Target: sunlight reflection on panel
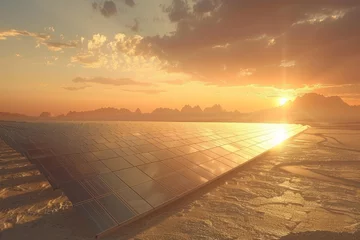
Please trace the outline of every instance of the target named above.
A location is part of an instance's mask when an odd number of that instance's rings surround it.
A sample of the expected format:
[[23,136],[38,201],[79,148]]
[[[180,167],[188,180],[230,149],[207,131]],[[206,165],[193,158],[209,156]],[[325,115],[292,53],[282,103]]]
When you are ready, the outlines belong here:
[[285,140],[290,137],[289,132],[290,131],[285,128],[287,127],[281,127],[277,129],[276,130],[274,134],[272,139],[272,143],[273,145],[277,145],[281,143]]

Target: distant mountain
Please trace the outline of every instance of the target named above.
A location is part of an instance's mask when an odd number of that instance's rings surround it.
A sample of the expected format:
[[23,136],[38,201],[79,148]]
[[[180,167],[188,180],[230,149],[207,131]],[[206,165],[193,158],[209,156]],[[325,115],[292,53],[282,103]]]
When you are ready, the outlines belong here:
[[141,110],[138,108],[135,110],[135,114],[142,114]]
[[208,107],[203,110],[198,106],[185,105],[181,110],[168,108],[157,108],[150,113],[144,113],[138,108],[133,112],[124,108],[102,108],[90,111],[80,111],[82,112],[71,111],[67,114],[53,117],[50,112],[44,112],[38,117],[30,117],[22,114],[8,113],[0,112],[0,120],[61,120],[65,121],[80,120],[86,121],[95,120],[101,121],[106,120],[146,121],[209,121],[252,122],[347,122],[360,122],[360,106],[351,106],[344,102],[340,97],[336,96],[327,97],[316,93],[309,93],[297,98],[292,102],[289,102],[283,106],[250,113],[241,113],[237,110],[232,112],[227,111],[218,104]]
[[39,117],[42,118],[50,118],[51,117],[51,113],[49,112],[42,112]]
[[296,98],[293,103],[293,107],[296,107],[297,109],[310,110],[314,109],[315,110],[323,109],[324,110],[342,110],[351,107],[346,103],[338,96],[332,96],[326,97],[322,95],[314,93],[308,93]]
[[177,109],[163,108],[157,108],[150,114],[157,115],[176,115],[180,113],[181,112]]
[[141,120],[147,120],[152,121],[150,120],[157,121],[179,121],[180,116],[180,112],[178,109],[162,108],[157,108],[154,110],[149,114],[143,114],[140,119]]
[[288,110],[294,116],[310,119],[313,121],[340,122],[352,122],[360,120],[360,107],[356,106],[351,106],[344,102],[340,97],[336,96],[332,96],[328,97],[318,94],[313,93],[309,93],[297,98],[291,103],[287,106]]
[[198,106],[191,107],[190,105],[186,105],[181,109],[181,113],[190,114],[199,114],[203,113],[202,109],[197,105]]
[[0,120],[28,120],[32,118],[32,117],[27,116],[27,115],[15,113],[4,112],[0,112]]
[[226,112],[219,104],[216,104],[211,107],[206,108],[204,109],[204,113],[211,113],[220,114]]
[[65,116],[60,119],[65,120],[116,120],[120,119],[129,120],[131,119],[132,112],[130,110],[123,108],[119,109],[115,108],[109,108],[111,107],[107,108],[102,108],[90,111],[83,111],[81,112],[71,111]]

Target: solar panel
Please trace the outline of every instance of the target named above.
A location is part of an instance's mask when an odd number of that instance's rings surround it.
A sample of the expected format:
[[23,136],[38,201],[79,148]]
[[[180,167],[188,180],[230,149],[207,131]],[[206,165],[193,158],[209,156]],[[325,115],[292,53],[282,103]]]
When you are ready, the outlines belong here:
[[19,123],[15,121],[0,124],[0,136],[13,148],[28,157],[47,178],[53,187],[62,189],[76,209],[88,219],[97,236],[101,236],[108,231],[131,222],[169,203],[218,178],[258,156],[287,139],[305,130],[306,126],[291,124],[220,123],[181,123],[159,122],[51,122],[44,123],[36,122]]

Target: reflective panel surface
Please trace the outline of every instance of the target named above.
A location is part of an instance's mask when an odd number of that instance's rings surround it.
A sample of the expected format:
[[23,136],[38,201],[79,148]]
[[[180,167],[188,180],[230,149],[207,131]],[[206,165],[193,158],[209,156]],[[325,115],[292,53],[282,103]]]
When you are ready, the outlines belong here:
[[0,126],[0,137],[9,145],[27,157],[46,176],[53,187],[63,190],[76,209],[88,219],[92,228],[99,234],[132,221],[216,179],[267,151],[287,139],[305,130],[306,126],[291,124],[222,123],[181,123],[159,122],[49,122],[45,123],[35,122],[2,122]]

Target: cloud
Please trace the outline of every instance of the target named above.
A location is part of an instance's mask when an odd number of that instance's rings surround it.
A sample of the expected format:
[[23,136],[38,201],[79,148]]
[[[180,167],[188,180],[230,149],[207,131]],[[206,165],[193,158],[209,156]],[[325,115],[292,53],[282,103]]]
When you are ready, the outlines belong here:
[[265,97],[269,98],[281,98],[284,96],[280,95],[270,95]]
[[92,40],[91,40],[88,41],[88,49],[91,50],[98,49],[105,43],[107,39],[106,36],[99,34],[94,34]]
[[168,81],[163,81],[163,83],[174,85],[183,85],[189,82],[188,80],[178,79],[174,80]]
[[44,30],[46,31],[55,32],[55,31],[54,27],[50,26],[51,27],[45,27]]
[[353,84],[347,84],[335,85],[323,86],[315,91],[317,93],[327,95],[337,95],[341,96],[348,95],[355,95],[359,93],[360,91],[360,84],[355,84],[357,83]]
[[70,91],[77,91],[85,89],[92,86],[88,85],[84,85],[86,86],[72,87],[63,87],[63,89]]
[[130,28],[133,32],[139,32],[139,20],[135,18],[134,20],[134,24],[130,26],[129,25],[126,27]]
[[108,44],[109,47],[114,51],[118,51],[125,54],[130,55],[135,55],[136,48],[137,48],[143,38],[143,37],[139,35],[129,36],[126,35],[121,33],[117,33],[119,34],[116,34],[113,41]]
[[98,3],[97,2],[93,2],[92,5],[93,10],[97,10],[98,8]]
[[196,13],[206,13],[214,10],[216,4],[214,0],[198,0],[193,7],[193,11]]
[[82,41],[82,48],[70,58],[72,63],[77,63],[86,68],[99,68],[101,67],[114,70],[119,69],[124,72],[135,71],[139,73],[152,70],[157,71],[161,68],[163,63],[156,57],[148,55],[141,56],[136,54],[136,50],[143,37],[139,35],[134,35],[130,36],[122,33],[118,33],[112,38],[108,38],[104,35],[98,34],[93,35],[91,40],[88,40],[86,45],[84,39]]
[[153,16],[153,22],[156,22],[163,23],[167,20],[165,19],[164,18],[159,16],[155,16],[154,18]]
[[111,0],[107,0],[103,2],[101,6],[98,2],[93,2],[92,5],[93,10],[98,11],[105,17],[108,18],[113,16],[117,14],[117,8],[115,2]]
[[[117,15],[118,11],[115,1],[111,0],[106,0],[104,1],[96,1],[91,4],[92,7],[94,11],[99,11],[104,17],[109,18],[113,16]],[[134,1],[135,0],[123,0],[123,3],[129,7],[133,7],[136,5]],[[120,9],[119,9],[120,11],[122,10]]]
[[65,48],[75,48],[77,47],[77,43],[76,41],[72,41],[68,43],[56,42],[43,42],[42,44],[46,46],[49,50],[54,51],[60,51],[64,49]]
[[124,2],[127,6],[132,7],[136,6],[135,5],[135,4],[134,0],[125,0]]
[[[10,37],[30,37],[34,38],[37,42],[36,48],[38,48],[42,45],[46,46],[50,51],[60,51],[64,49],[65,48],[76,48],[78,43],[78,41],[70,41],[66,43],[62,42],[55,41],[51,41],[51,36],[47,34],[43,33],[39,33],[31,32],[25,30],[21,30],[11,29],[10,30],[2,31],[0,33],[0,40],[5,40]],[[49,28],[45,28],[45,30],[54,32],[53,31],[53,27],[47,27]],[[60,38],[63,39],[63,35],[60,35]]]
[[108,59],[107,59],[106,55],[102,54],[97,54],[90,52],[81,52],[79,53],[78,53],[74,56],[71,57],[71,63],[78,63],[82,65],[87,68],[98,68],[104,66],[108,63]]
[[[143,38],[136,48],[136,54],[156,56],[162,61],[168,62],[165,69],[169,72],[180,72],[192,75],[193,77],[210,84],[223,85],[241,85],[256,84],[284,88],[301,87],[305,85],[322,84],[334,84],[355,83],[360,77],[357,64],[360,60],[360,30],[357,23],[360,22],[360,3],[356,1],[341,1],[333,0],[317,2],[306,0],[299,2],[280,0],[255,2],[250,0],[238,1],[228,0],[198,1],[192,6],[185,1],[179,0],[173,0],[171,5],[163,8],[167,14],[170,21],[176,23],[176,32],[163,36],[151,36]],[[244,69],[255,69],[255,71],[244,71]]]
[[47,34],[43,33],[38,33],[30,32],[25,30],[21,30],[11,29],[10,30],[2,31],[0,31],[0,40],[4,40],[10,37],[27,36],[32,37],[36,39],[41,41],[49,39],[51,37]]
[[128,78],[111,78],[99,77],[89,78],[77,77],[72,80],[72,81],[76,83],[94,83],[108,85],[118,86],[133,85],[150,86],[154,85],[151,83],[141,82]]
[[43,58],[45,59],[45,65],[53,65],[59,58],[55,56],[51,56]]
[[122,92],[123,91],[138,93],[153,94],[157,94],[162,93],[167,91],[154,89],[142,90],[124,90],[123,88]]
[[170,6],[166,7],[164,5],[163,10],[166,13],[168,13],[169,18],[171,22],[177,22],[181,20],[186,18],[189,14],[189,9],[190,9],[187,1],[185,0],[173,0],[172,4]]
[[282,60],[279,66],[282,67],[286,67],[284,68],[289,67],[294,67],[296,63],[294,60],[290,61]]
[[252,68],[248,68],[246,69],[238,69],[240,70],[236,73],[236,77],[239,78],[245,78],[253,75],[256,71],[256,69]]

